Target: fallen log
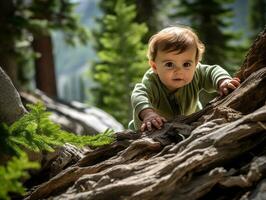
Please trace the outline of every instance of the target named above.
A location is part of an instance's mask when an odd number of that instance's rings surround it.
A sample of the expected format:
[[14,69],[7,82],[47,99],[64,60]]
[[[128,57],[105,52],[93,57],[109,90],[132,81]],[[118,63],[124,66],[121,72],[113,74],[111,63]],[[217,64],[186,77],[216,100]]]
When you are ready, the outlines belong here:
[[25,198],[30,200],[46,198],[53,199],[135,199],[165,199],[259,199],[265,195],[266,179],[266,84],[266,28],[258,37],[251,48],[238,75],[242,81],[241,86],[224,98],[217,98],[200,111],[189,116],[179,118],[170,123],[166,123],[163,129],[142,134],[138,132],[126,131],[116,133],[116,141],[112,144],[93,150],[85,152],[83,157],[73,165],[62,171],[48,181],[38,186]]

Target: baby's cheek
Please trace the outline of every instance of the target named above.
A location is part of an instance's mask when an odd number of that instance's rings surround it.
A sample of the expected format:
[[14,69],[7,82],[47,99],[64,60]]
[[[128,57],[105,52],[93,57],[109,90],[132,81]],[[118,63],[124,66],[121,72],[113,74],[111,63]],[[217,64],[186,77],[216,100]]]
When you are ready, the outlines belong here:
[[186,76],[185,79],[187,83],[187,84],[191,82],[193,80],[193,76]]

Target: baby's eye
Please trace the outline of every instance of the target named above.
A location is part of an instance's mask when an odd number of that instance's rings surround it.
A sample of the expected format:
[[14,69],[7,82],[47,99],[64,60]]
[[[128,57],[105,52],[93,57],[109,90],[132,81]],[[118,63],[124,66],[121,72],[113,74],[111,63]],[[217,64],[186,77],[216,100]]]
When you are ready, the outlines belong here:
[[176,65],[172,62],[167,62],[166,64],[165,62],[165,67],[170,68],[174,68],[175,66]]
[[189,62],[187,62],[183,64],[183,67],[187,68],[191,67],[191,63]]

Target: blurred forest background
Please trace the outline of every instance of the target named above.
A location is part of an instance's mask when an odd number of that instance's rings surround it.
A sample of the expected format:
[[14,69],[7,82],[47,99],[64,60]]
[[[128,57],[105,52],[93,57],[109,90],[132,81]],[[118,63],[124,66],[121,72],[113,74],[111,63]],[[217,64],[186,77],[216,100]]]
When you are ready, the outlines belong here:
[[264,27],[266,20],[266,0],[128,0],[17,0],[5,1],[1,0],[0,5],[0,25],[1,29],[0,36],[0,65],[10,77],[18,90],[34,91],[36,87],[50,96],[68,101],[78,101],[99,107],[112,115],[125,126],[131,118],[130,95],[135,83],[141,80],[142,75],[148,68],[146,56],[146,48],[149,37],[160,29],[170,25],[186,24],[194,28],[206,46],[206,51],[203,62],[207,64],[218,64],[224,67],[233,75],[244,59],[245,52],[256,36]]

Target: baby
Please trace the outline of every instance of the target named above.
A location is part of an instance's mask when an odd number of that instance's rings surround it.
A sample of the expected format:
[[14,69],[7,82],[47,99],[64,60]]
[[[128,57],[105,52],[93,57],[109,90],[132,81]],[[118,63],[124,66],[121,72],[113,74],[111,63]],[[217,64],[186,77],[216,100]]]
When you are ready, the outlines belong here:
[[171,120],[180,115],[188,115],[199,109],[199,92],[203,89],[208,92],[219,91],[220,95],[227,95],[229,90],[233,90],[240,85],[240,80],[237,78],[232,78],[224,69],[217,65],[205,65],[200,63],[205,47],[193,30],[187,27],[169,27],[162,30],[150,38],[148,48],[148,56],[150,68],[145,74],[141,83],[137,83],[132,93],[131,98],[133,109],[133,120],[129,124],[129,129],[140,129],[141,131],[150,130],[154,128],[160,129],[167,120]]

